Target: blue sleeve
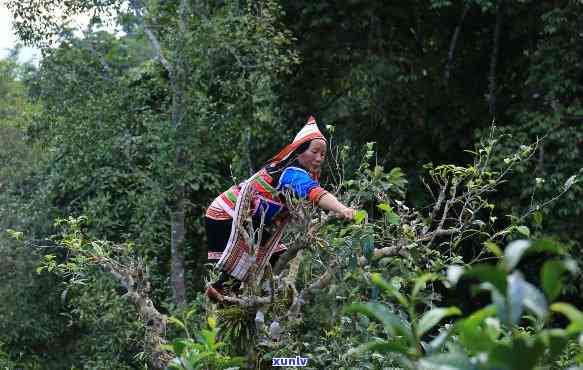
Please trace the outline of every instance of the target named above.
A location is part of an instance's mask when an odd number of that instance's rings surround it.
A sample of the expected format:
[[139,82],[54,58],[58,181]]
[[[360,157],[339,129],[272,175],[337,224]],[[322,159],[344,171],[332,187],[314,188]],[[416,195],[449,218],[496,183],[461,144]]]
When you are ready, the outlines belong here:
[[289,167],[282,173],[278,190],[291,189],[296,196],[306,199],[312,189],[319,186],[319,183],[311,178],[308,173],[301,169],[292,167]]

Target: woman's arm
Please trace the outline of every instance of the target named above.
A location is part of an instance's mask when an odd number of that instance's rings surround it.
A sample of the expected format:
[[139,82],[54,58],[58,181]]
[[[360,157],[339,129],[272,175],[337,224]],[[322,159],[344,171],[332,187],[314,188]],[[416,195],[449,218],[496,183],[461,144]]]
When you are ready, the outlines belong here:
[[289,167],[281,174],[280,183],[277,190],[291,189],[296,196],[309,200],[323,209],[337,213],[340,216],[347,219],[353,219],[356,211],[354,209],[347,207],[337,200],[337,198],[320,187],[318,182],[312,179],[305,170],[293,167]]
[[331,211],[336,213],[342,217],[348,219],[353,219],[356,211],[353,209],[346,206],[339,201],[337,199],[333,194],[329,193],[325,193],[320,199],[318,203],[319,207],[325,210]]

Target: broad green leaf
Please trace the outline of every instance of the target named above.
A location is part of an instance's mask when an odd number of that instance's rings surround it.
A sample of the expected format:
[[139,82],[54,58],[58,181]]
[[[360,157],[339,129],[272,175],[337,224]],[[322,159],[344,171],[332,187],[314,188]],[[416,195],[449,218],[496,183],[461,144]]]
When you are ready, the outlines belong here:
[[392,225],[396,225],[400,224],[400,219],[399,215],[396,214],[391,206],[386,203],[380,203],[377,207],[382,210],[385,214],[387,218],[388,223]]
[[173,316],[171,316],[168,318],[168,322],[174,324],[178,326],[184,330],[186,330],[186,327],[184,323],[180,320]]
[[455,326],[451,326],[448,330],[442,330],[439,334],[428,343],[425,349],[426,355],[430,355],[434,353],[440,352],[443,347],[453,332],[454,332]]
[[510,243],[505,250],[505,263],[507,271],[513,270],[518,264],[524,255],[527,254],[543,252],[547,252],[555,254],[562,254],[563,252],[562,248],[556,243],[550,240],[542,239],[533,242],[526,240],[517,240]]
[[394,337],[400,336],[405,338],[410,344],[415,345],[415,341],[410,329],[401,318],[389,310],[387,306],[379,303],[354,303],[344,309],[344,313],[360,313],[368,317],[373,318],[383,323],[387,333]]
[[560,313],[568,317],[570,321],[570,325],[565,329],[570,333],[578,333],[583,331],[583,313],[571,304],[561,302],[559,303],[555,303],[550,306],[551,311]]
[[415,279],[415,282],[413,290],[411,295],[414,299],[422,289],[425,289],[426,285],[427,282],[435,280],[439,278],[439,276],[435,274],[427,273]]
[[190,347],[191,341],[186,339],[176,339],[169,344],[170,348],[178,357],[182,356],[186,348]]
[[543,289],[548,297],[551,301],[557,298],[561,293],[563,278],[563,274],[568,271],[575,275],[578,271],[578,267],[575,261],[571,259],[560,260],[556,259],[545,262],[541,271],[541,280]]
[[422,358],[419,362],[419,370],[471,370],[476,369],[467,356],[462,353],[443,353]]
[[540,225],[538,226],[542,225],[543,219],[543,215],[541,211],[536,211],[533,213],[533,217],[535,224]]
[[211,329],[215,329],[217,324],[217,321],[215,317],[213,316],[208,316],[207,318],[207,322],[209,326]]
[[560,244],[555,241],[548,239],[539,239],[532,242],[532,247],[528,249],[528,253],[535,253],[546,252],[559,255],[564,254],[564,251]]
[[387,213],[390,211],[392,211],[392,207],[386,203],[385,204],[384,202],[379,204],[376,206],[384,212]]
[[550,363],[556,360],[563,353],[570,338],[570,336],[566,330],[560,329],[552,329],[548,330],[544,330],[539,333],[538,338],[543,342],[544,346],[548,349],[548,353],[546,361]]
[[507,276],[505,272],[496,266],[485,264],[479,264],[465,270],[463,277],[476,278],[483,282],[487,282],[493,285],[501,294],[505,294],[507,286]]
[[516,336],[512,338],[512,343],[499,343],[491,350],[488,363],[492,367],[513,370],[533,369],[545,351],[544,345],[541,341],[531,337]]
[[401,221],[400,218],[400,216],[393,212],[392,212],[387,215],[388,219],[388,223],[392,225],[399,225]]
[[443,319],[447,317],[456,315],[460,315],[463,313],[456,307],[449,307],[447,308],[436,308],[432,309],[423,315],[423,317],[421,318],[417,327],[417,335],[420,339],[426,332],[430,330],[436,325]]
[[485,243],[484,241],[484,246],[494,255],[497,257],[502,257],[503,255],[503,253],[500,247],[495,243],[491,241],[486,241]]
[[496,309],[495,305],[490,305],[475,312],[465,319],[457,321],[455,325],[456,331],[459,335],[460,342],[464,347],[467,350],[471,353],[475,353],[483,351],[487,351],[496,343],[486,334],[482,324],[486,319],[495,315],[496,315]]
[[356,211],[354,218],[354,219],[357,224],[361,224],[368,216],[368,213],[365,211],[367,210],[358,210],[360,211]]
[[382,278],[382,276],[378,273],[373,273],[371,277],[371,281],[376,285],[383,289],[386,292],[392,296],[397,299],[400,304],[406,307],[409,307],[409,302],[407,298],[401,293],[400,293],[398,289]]
[[526,226],[522,225],[524,226],[518,226],[516,229],[519,233],[527,237],[527,238],[530,237],[530,229]]
[[354,352],[360,353],[367,352],[390,353],[400,353],[406,355],[408,354],[409,350],[407,346],[400,342],[395,340],[389,341],[383,340],[379,340],[366,343],[356,348]]
[[542,287],[549,300],[553,301],[560,295],[562,288],[562,276],[565,271],[565,267],[563,266],[563,262],[559,260],[553,260],[545,262],[541,270],[541,277]]

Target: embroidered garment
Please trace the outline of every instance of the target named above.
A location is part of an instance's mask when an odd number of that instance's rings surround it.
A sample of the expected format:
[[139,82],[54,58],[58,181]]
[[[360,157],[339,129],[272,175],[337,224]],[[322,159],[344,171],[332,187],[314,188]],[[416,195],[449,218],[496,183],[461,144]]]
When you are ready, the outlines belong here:
[[[223,271],[244,282],[252,272],[263,269],[266,263],[274,252],[282,251],[285,247],[280,242],[285,227],[289,221],[285,200],[281,192],[287,190],[297,197],[309,200],[317,204],[326,191],[318,184],[319,173],[310,173],[301,167],[295,158],[312,139],[326,140],[318,129],[314,118],[310,117],[309,121],[295,138],[293,143],[287,146],[279,153],[262,169],[242,184],[232,187],[218,196],[209,207],[206,213],[207,233],[219,231],[217,225],[222,224],[222,236],[209,236],[209,260],[217,259],[219,250],[224,249],[217,266]],[[258,232],[248,235],[248,229],[258,230],[263,223],[260,241]],[[231,224],[229,237],[225,246],[226,233],[225,224]],[[257,245],[257,250],[251,250],[253,245]],[[252,225],[248,225],[248,218],[251,218]],[[223,245],[210,245],[217,242]]]

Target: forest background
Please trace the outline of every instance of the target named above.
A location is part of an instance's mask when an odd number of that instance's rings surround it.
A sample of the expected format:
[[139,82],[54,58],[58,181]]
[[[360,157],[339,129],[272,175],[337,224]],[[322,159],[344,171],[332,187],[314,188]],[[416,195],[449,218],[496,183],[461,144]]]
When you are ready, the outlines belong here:
[[[572,259],[581,263],[583,192],[583,5],[582,1],[439,0],[417,1],[198,1],[72,1],[29,0],[8,2],[20,40],[43,50],[39,65],[18,63],[17,50],[0,64],[0,365],[24,368],[137,368],[147,365],[147,329],[117,280],[97,265],[65,275],[37,269],[47,255],[65,264],[72,257],[59,238],[63,218],[86,216],[82,240],[105,240],[124,246],[124,257],[139,259],[146,267],[151,299],[160,312],[178,316],[190,307],[199,307],[207,273],[203,213],[212,199],[231,184],[246,178],[289,141],[310,115],[315,115],[323,132],[341,149],[344,171],[355,176],[366,172],[362,160],[381,172],[393,168],[384,189],[410,207],[423,209],[440,189],[423,181],[439,163],[468,168],[474,161],[479,143],[489,137],[493,125],[500,138],[491,159],[503,167],[515,152],[532,147],[528,161],[519,161],[489,197],[488,223],[498,230],[510,230],[497,240],[502,245],[519,238],[552,238],[570,252]],[[340,309],[312,328],[302,340],[317,349],[319,343],[337,339],[338,345],[322,349],[314,366],[337,367],[336,360],[359,340],[341,342],[343,317]],[[324,185],[343,190],[346,198],[375,218],[377,189],[355,187],[349,175],[339,182],[337,167],[325,169]],[[581,280],[575,275],[561,287],[560,299],[582,306]],[[457,254],[458,263],[468,263],[486,249],[482,241],[466,240]],[[443,292],[425,302],[460,305],[465,315],[475,309]],[[563,365],[581,364],[581,349],[576,344],[561,355]],[[374,366],[393,359],[366,356],[347,366]],[[82,13],[91,19],[85,29],[74,31],[67,22]],[[379,299],[365,287],[370,280],[364,279],[354,297]],[[525,276],[537,278],[538,259],[524,265]],[[120,27],[114,34],[99,27],[107,21]],[[329,303],[310,307],[315,318]],[[340,275],[336,285],[352,284]],[[411,261],[412,256],[400,255],[393,258]]]

